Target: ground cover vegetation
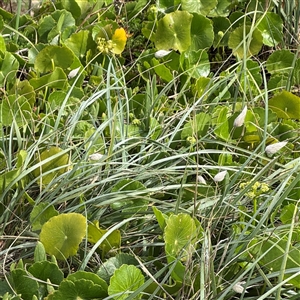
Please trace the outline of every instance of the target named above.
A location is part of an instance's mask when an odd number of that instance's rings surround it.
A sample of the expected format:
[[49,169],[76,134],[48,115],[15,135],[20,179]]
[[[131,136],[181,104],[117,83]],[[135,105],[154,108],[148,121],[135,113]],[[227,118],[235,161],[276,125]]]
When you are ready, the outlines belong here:
[[16,1],[11,12],[7,0],[5,9],[0,9],[0,191],[0,299],[120,299],[300,299],[300,106],[299,89],[300,83],[299,28],[300,5],[298,1],[228,0],[95,1],[91,0],[45,0],[38,3]]

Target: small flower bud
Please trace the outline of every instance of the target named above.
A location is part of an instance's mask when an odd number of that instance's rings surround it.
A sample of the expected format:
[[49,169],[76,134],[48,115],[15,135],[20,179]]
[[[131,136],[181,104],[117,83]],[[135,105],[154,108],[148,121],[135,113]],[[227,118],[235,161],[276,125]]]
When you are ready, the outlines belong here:
[[170,52],[171,54],[171,51],[161,50],[157,50],[159,51],[155,52],[155,58],[161,58],[169,54]]
[[227,173],[226,169],[225,171],[222,171],[216,174],[213,179],[215,182],[219,182],[223,181]]
[[241,113],[238,115],[234,121],[233,126],[236,127],[241,127],[244,123],[247,112],[247,106],[245,106]]
[[233,290],[237,293],[242,294],[243,292],[247,293],[246,289],[241,285],[247,283],[244,281],[241,282],[237,282],[233,287]]
[[80,67],[77,68],[72,70],[71,70],[68,75],[68,79],[72,79],[73,78],[79,73]]
[[287,142],[285,140],[284,142],[280,142],[268,145],[265,149],[266,154],[268,155],[272,155],[279,151],[281,149],[285,146],[286,146]]
[[206,182],[204,178],[200,175],[197,176],[197,181],[202,184],[205,185],[206,185]]
[[89,154],[89,159],[93,161],[97,161],[101,159],[104,155],[103,155],[99,153],[95,153],[90,155]]

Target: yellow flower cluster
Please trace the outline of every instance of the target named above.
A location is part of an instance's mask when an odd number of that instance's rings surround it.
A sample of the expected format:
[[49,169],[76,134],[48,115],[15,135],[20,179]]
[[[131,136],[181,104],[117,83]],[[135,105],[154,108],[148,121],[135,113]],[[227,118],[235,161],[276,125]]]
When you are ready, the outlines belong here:
[[132,122],[132,124],[136,126],[140,126],[141,125],[141,121],[138,119],[133,119]]
[[[269,191],[270,190],[268,185],[266,183],[256,182],[252,185],[252,186],[250,191],[246,193],[246,197],[247,196],[252,199],[253,199]],[[244,182],[246,183],[241,183],[239,187],[242,189],[243,189],[248,186],[251,182]]]
[[97,49],[102,53],[108,54],[109,52],[113,52],[112,51],[116,45],[115,44],[112,40],[107,40],[104,38],[98,38],[97,41]]
[[196,143],[197,141],[195,137],[190,136],[188,137],[187,137],[186,141],[191,145],[197,144]]

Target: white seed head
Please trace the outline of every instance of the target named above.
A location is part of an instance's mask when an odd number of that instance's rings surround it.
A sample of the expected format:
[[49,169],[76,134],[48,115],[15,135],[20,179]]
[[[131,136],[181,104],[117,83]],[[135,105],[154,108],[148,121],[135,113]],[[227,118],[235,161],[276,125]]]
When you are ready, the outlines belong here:
[[235,127],[239,127],[243,125],[244,123],[247,112],[247,106],[245,106],[243,110],[241,112],[236,118],[234,121],[233,126]]
[[242,294],[243,292],[247,293],[246,289],[241,285],[247,283],[244,281],[241,282],[237,282],[233,287],[233,290],[237,293]]
[[157,50],[159,51],[155,52],[155,58],[161,58],[169,54],[170,52],[171,54],[171,49],[170,51],[168,50],[169,51],[165,50]]
[[78,73],[80,69],[80,67],[77,68],[72,70],[71,70],[69,74],[68,73],[68,78],[71,79],[75,77]]
[[197,177],[197,181],[202,184],[206,185],[206,182],[204,178],[200,175],[198,176]]
[[268,145],[265,149],[266,154],[268,155],[272,155],[274,154],[284,147],[287,143],[285,140],[284,142],[280,142]]
[[95,153],[90,155],[89,154],[89,159],[93,161],[97,161],[101,159],[104,155],[103,155],[99,153]]
[[216,174],[213,179],[215,182],[219,182],[223,181],[227,173],[226,169],[225,171],[222,171]]

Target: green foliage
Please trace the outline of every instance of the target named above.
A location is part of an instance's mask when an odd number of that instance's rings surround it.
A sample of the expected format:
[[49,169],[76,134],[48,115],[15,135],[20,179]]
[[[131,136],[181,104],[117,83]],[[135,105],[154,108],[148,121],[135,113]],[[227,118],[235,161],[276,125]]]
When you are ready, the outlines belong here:
[[10,83],[14,82],[14,78],[16,77],[16,73],[19,67],[19,63],[12,53],[5,51],[1,51],[0,56],[0,87],[4,87],[7,82]]
[[71,274],[64,280],[60,284],[58,289],[52,294],[47,298],[56,300],[61,299],[65,299],[70,297],[73,299],[81,298],[85,299],[104,298],[107,294],[107,284],[100,278],[95,274],[88,272],[82,271],[78,271],[77,273]]
[[[144,277],[139,269],[132,265],[128,265],[124,264],[117,270],[116,270],[110,280],[110,284],[108,288],[108,294],[114,298],[112,299],[127,299],[131,292],[136,290],[143,285],[144,281]],[[132,299],[141,299],[141,295],[140,295]]]
[[130,193],[128,196],[127,193],[137,191],[141,191],[146,190],[145,186],[140,182],[128,179],[124,179],[120,181],[112,188],[112,192],[116,192],[120,193],[124,195],[124,199],[117,200],[115,201],[111,204],[111,208],[115,210],[120,210],[121,208],[123,212],[132,213],[133,213],[137,212],[141,210],[145,210],[147,207],[148,201],[144,198],[147,198],[147,192],[143,194],[144,193],[141,193],[141,197],[136,197],[130,198]]
[[65,173],[68,169],[69,159],[69,155],[61,149],[57,147],[52,147],[42,152],[38,157],[38,162],[42,164],[34,170],[33,174],[38,181],[42,185],[46,185],[50,183],[54,178],[60,175]]
[[28,278],[27,273],[25,270],[17,268],[17,269],[12,270],[10,274],[10,283],[12,287],[17,294],[22,295],[23,300],[28,300],[33,298],[33,296],[37,294],[39,286],[38,287],[38,282],[32,278]]
[[268,12],[261,18],[258,25],[258,29],[261,31],[263,38],[263,43],[268,46],[275,46],[282,41],[283,22],[279,15],[275,14],[277,13]]
[[[255,258],[260,258],[259,263],[266,268],[272,270],[272,272],[280,272],[283,268],[287,270],[295,270],[299,269],[300,265],[300,252],[298,248],[290,245],[288,239],[284,237],[278,238],[280,239],[271,238],[267,240],[260,241],[256,239],[252,241],[251,245],[255,245],[251,251]],[[289,283],[298,288],[300,287],[299,281],[300,277],[299,276],[293,276],[298,273],[294,271],[287,274],[283,276],[283,279],[287,279],[292,276],[292,279],[288,280]],[[280,274],[278,277],[281,278]]]
[[183,9],[189,12],[193,12],[200,13],[203,15],[207,15],[212,9],[216,8],[217,2],[217,0],[210,1],[209,4],[207,1],[183,0],[182,3],[182,5]]
[[166,226],[164,229],[165,249],[168,263],[171,264],[175,262],[174,267],[172,274],[173,279],[177,281],[183,282],[184,281],[189,282],[191,279],[187,275],[189,269],[182,264],[185,263],[187,264],[191,261],[192,257],[196,250],[197,245],[201,239],[201,237],[203,230],[198,222],[186,214],[179,214],[177,215],[171,215],[166,221]]
[[132,256],[128,254],[122,253],[120,253],[115,256],[110,258],[104,262],[104,264],[100,266],[99,270],[97,272],[98,276],[99,276],[104,279],[108,284],[110,281],[111,276],[114,274],[115,270],[119,269],[122,265],[126,264],[127,265],[134,265],[134,266],[138,265],[138,263],[136,259]]
[[190,33],[191,27],[191,23],[193,16],[187,12],[181,11],[176,11],[168,14],[158,22],[157,30],[155,36],[155,45],[158,50],[163,49],[171,49],[178,50],[182,52],[188,49],[191,44],[191,37]]
[[84,236],[86,232],[86,219],[81,215],[77,213],[71,213],[69,214],[63,214],[56,216],[50,218],[42,227],[40,235],[40,240],[43,244],[47,253],[54,256],[59,259],[63,260],[71,256],[75,255],[78,249],[78,246]]
[[228,43],[229,48],[231,48],[233,52],[238,58],[242,58],[252,56],[258,54],[262,47],[263,43],[263,38],[261,32],[257,29],[251,30],[253,29],[249,26],[242,26],[238,27],[231,33],[229,38]]
[[[121,244],[121,235],[119,230],[115,230],[109,234],[99,246],[99,247],[102,251],[104,257],[109,251],[120,248]],[[92,224],[88,224],[88,241],[94,244],[96,244],[99,240],[104,238],[105,235],[110,231],[103,229],[102,230],[99,226],[99,222],[97,221]]]
[[0,292],[1,299],[211,299],[296,299],[299,292],[299,220],[300,172],[299,168],[300,66],[298,35],[300,13],[295,1],[265,1],[193,0],[131,1],[57,0],[43,1],[28,14],[24,11],[15,13],[0,10],[0,236],[0,255],[1,259]]
[[53,206],[50,206],[46,203],[41,203],[35,206],[34,206],[30,214],[30,221],[32,225],[32,230],[36,231],[37,230],[41,230],[42,227],[50,218],[55,216],[59,214],[58,213]]
[[284,91],[276,95],[271,99],[270,98],[269,104],[270,108],[276,113],[279,118],[288,119],[296,119],[299,117],[300,113],[300,97],[298,97],[291,93],[287,91]]
[[36,71],[38,72],[45,73],[50,71],[54,71],[55,67],[59,67],[63,69],[66,69],[70,67],[73,61],[73,54],[69,49],[65,47],[61,47],[53,45],[49,45],[42,49],[38,54],[35,59],[35,63],[34,66]]

